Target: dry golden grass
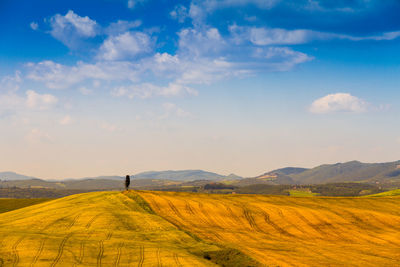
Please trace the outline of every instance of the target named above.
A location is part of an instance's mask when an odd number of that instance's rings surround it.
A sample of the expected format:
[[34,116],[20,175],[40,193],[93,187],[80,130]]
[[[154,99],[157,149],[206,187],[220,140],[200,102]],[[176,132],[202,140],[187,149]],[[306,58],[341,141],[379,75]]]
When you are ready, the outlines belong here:
[[227,246],[239,249],[263,264],[270,266],[400,266],[400,197],[365,198],[291,197],[251,195],[214,195],[183,193],[159,192],[148,192],[143,191],[139,193],[151,206],[154,211],[166,219],[206,240]]
[[134,192],[130,197],[119,192],[99,192],[76,195],[0,214],[0,266],[130,266],[214,266],[210,261],[204,260],[201,253],[197,256],[193,254],[205,251],[215,251],[220,248],[197,240],[146,208],[146,203],[134,198]]

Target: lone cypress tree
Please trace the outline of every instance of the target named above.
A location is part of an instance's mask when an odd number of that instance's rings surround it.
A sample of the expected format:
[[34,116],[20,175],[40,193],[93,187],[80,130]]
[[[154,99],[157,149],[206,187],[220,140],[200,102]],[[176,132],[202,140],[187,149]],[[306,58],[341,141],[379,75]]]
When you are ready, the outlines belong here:
[[130,177],[131,176],[127,175],[126,174],[125,185],[126,190],[130,189],[129,188],[130,182]]

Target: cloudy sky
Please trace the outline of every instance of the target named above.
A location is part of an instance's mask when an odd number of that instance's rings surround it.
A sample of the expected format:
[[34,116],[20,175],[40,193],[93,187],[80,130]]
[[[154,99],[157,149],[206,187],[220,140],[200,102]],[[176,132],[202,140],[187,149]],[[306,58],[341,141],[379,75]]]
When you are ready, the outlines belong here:
[[149,170],[184,169],[202,169],[226,174],[233,173],[244,176],[254,176],[271,169],[287,166],[311,167],[319,164],[359,160],[367,162],[400,160],[400,18],[400,2],[393,0],[325,0],[207,0],[203,1],[143,0],[78,0],[61,1],[1,0],[0,8],[0,171],[12,171],[44,178],[59,178],[134,173]]

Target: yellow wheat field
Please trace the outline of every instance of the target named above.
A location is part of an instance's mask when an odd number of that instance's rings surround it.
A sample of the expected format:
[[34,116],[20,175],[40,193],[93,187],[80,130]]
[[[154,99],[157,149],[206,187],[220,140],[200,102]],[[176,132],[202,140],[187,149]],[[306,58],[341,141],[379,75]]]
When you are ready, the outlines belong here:
[[76,195],[0,214],[0,266],[147,266],[214,266],[211,262],[207,261],[201,257],[194,256],[192,252],[217,250],[215,246],[196,240],[159,216],[147,211],[141,203],[119,192],[101,192]]
[[147,192],[143,191],[139,193],[151,206],[158,214],[179,226],[190,231],[203,239],[239,249],[260,262],[268,266],[400,266],[400,197],[365,198],[291,197],[248,195],[214,195],[183,193],[157,192]]

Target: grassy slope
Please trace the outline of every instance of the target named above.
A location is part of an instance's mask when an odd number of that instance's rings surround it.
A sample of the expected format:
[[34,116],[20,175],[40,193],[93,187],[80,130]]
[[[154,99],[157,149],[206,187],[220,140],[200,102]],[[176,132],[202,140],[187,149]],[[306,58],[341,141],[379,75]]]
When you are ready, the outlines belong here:
[[37,204],[51,200],[51,199],[42,198],[38,199],[18,199],[0,198],[0,213],[2,213],[29,206]]
[[388,191],[376,194],[370,195],[368,196],[371,197],[383,197],[396,196],[400,196],[400,189],[396,189],[394,190]]
[[148,192],[142,191],[138,193],[150,204],[154,211],[183,228],[192,232],[204,239],[228,246],[237,248],[259,261],[267,265],[291,266],[400,266],[399,254],[400,248],[400,197],[381,198],[307,197],[263,196],[259,195],[214,195],[164,192]]
[[[220,248],[201,241],[184,232],[151,211],[145,202],[133,196],[128,196],[119,192],[96,192],[76,195],[0,214],[0,265],[11,266],[107,266],[126,266],[130,263],[142,266],[155,266],[159,265],[168,266],[213,266],[213,264],[203,258],[201,253],[205,251],[213,253]],[[195,257],[194,253],[201,255]]]

